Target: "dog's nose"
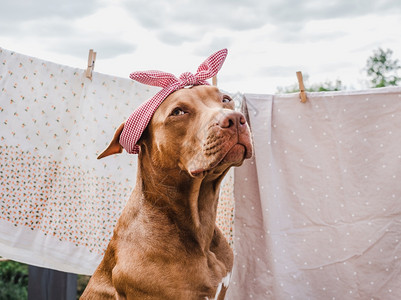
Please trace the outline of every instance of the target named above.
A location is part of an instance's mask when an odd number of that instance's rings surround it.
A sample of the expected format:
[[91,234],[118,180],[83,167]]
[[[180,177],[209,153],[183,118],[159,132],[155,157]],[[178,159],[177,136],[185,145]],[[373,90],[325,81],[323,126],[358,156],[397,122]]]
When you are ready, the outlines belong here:
[[231,112],[224,112],[221,116],[218,122],[218,123],[221,128],[232,128],[230,127],[236,128],[239,126],[246,124],[246,120],[243,114],[239,112],[233,111],[229,111]]

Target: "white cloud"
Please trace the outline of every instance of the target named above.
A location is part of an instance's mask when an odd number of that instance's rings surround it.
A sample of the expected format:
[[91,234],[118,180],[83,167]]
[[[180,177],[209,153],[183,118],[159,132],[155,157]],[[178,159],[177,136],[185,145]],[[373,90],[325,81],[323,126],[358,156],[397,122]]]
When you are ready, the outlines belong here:
[[12,1],[3,1],[1,5],[0,16],[0,20],[3,22],[10,22],[15,25],[19,25],[19,22],[24,22],[32,20],[38,20],[43,18],[58,17],[70,20],[78,18],[92,13],[99,8],[99,3],[95,0],[90,0],[80,1],[75,0],[65,1],[43,0],[37,0],[33,1],[25,0],[14,0]]
[[219,83],[225,90],[264,92],[275,92],[277,86],[289,85],[296,81],[295,73],[298,69],[309,74],[312,82],[341,79],[346,86],[353,86],[364,77],[363,70],[366,60],[376,47],[392,48],[396,57],[401,57],[401,45],[399,31],[401,24],[399,0],[365,1],[331,0],[323,2],[315,0],[300,1],[296,0],[218,0],[193,1],[185,0],[95,0],[85,1],[71,0],[64,3],[47,0],[17,0],[4,3],[0,12],[0,46],[16,51],[61,63],[85,68],[89,47],[99,52],[95,70],[125,77],[132,71],[146,69],[159,69],[179,75],[182,71],[195,71],[198,64],[214,51],[228,47],[229,55],[219,75]]
[[[252,0],[244,1],[216,1],[212,0],[200,1],[159,1],[135,0],[133,1],[125,1],[124,4],[127,9],[142,26],[154,30],[164,31],[166,27],[174,27],[177,36],[182,36],[185,40],[192,33],[196,33],[198,39],[202,39],[203,35],[217,28],[222,29],[228,29],[236,31],[241,31],[259,27],[267,21],[259,17],[258,11],[261,1]],[[192,29],[197,28],[196,32]]]

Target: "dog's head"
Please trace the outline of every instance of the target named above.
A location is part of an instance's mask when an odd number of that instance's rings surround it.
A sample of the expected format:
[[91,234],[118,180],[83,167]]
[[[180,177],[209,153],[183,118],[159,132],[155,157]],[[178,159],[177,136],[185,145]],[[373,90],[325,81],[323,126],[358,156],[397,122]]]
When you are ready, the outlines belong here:
[[[178,90],[167,97],[156,111],[138,143],[141,149],[140,156],[148,155],[154,164],[162,168],[172,169],[178,168],[189,173],[192,177],[203,176],[211,172],[221,173],[230,167],[241,165],[244,159],[251,157],[253,152],[251,137],[249,127],[243,114],[234,110],[234,101],[227,95],[219,91],[216,87],[202,85]],[[115,153],[119,153],[123,150],[118,141],[124,125],[123,123],[117,131],[110,146],[98,157],[101,158]]]

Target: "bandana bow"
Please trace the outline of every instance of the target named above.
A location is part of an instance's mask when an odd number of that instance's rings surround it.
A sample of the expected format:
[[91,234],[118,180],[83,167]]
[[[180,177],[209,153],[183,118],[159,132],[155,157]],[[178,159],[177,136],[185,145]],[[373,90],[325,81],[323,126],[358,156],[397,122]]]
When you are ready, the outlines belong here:
[[224,62],[227,55],[227,49],[223,49],[209,56],[198,68],[197,73],[193,74],[189,72],[185,72],[178,78],[172,74],[159,71],[153,71],[135,72],[130,75],[130,78],[141,83],[149,85],[162,87],[163,89],[156,94],[150,99],[137,108],[126,121],[119,141],[121,145],[128,153],[139,154],[139,147],[137,143],[156,110],[165,99],[172,93],[187,86],[202,85],[209,85],[209,83],[205,80],[211,78],[217,74]]

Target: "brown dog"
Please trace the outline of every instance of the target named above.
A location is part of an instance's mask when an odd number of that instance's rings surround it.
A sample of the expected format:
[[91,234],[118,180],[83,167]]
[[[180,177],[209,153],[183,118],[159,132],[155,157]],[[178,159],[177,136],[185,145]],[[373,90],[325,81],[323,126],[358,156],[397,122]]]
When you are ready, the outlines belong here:
[[[179,90],[169,95],[159,107],[138,143],[140,148],[136,186],[117,224],[103,259],[91,279],[81,299],[181,299],[185,300],[198,299],[224,299],[233,263],[233,256],[231,248],[222,234],[215,224],[220,183],[230,167],[241,165],[244,159],[252,156],[252,147],[249,128],[243,115],[234,111],[234,104],[230,97],[221,93],[217,88],[203,85]],[[122,124],[116,133],[110,145],[98,158],[123,151],[118,141],[124,124]]]

